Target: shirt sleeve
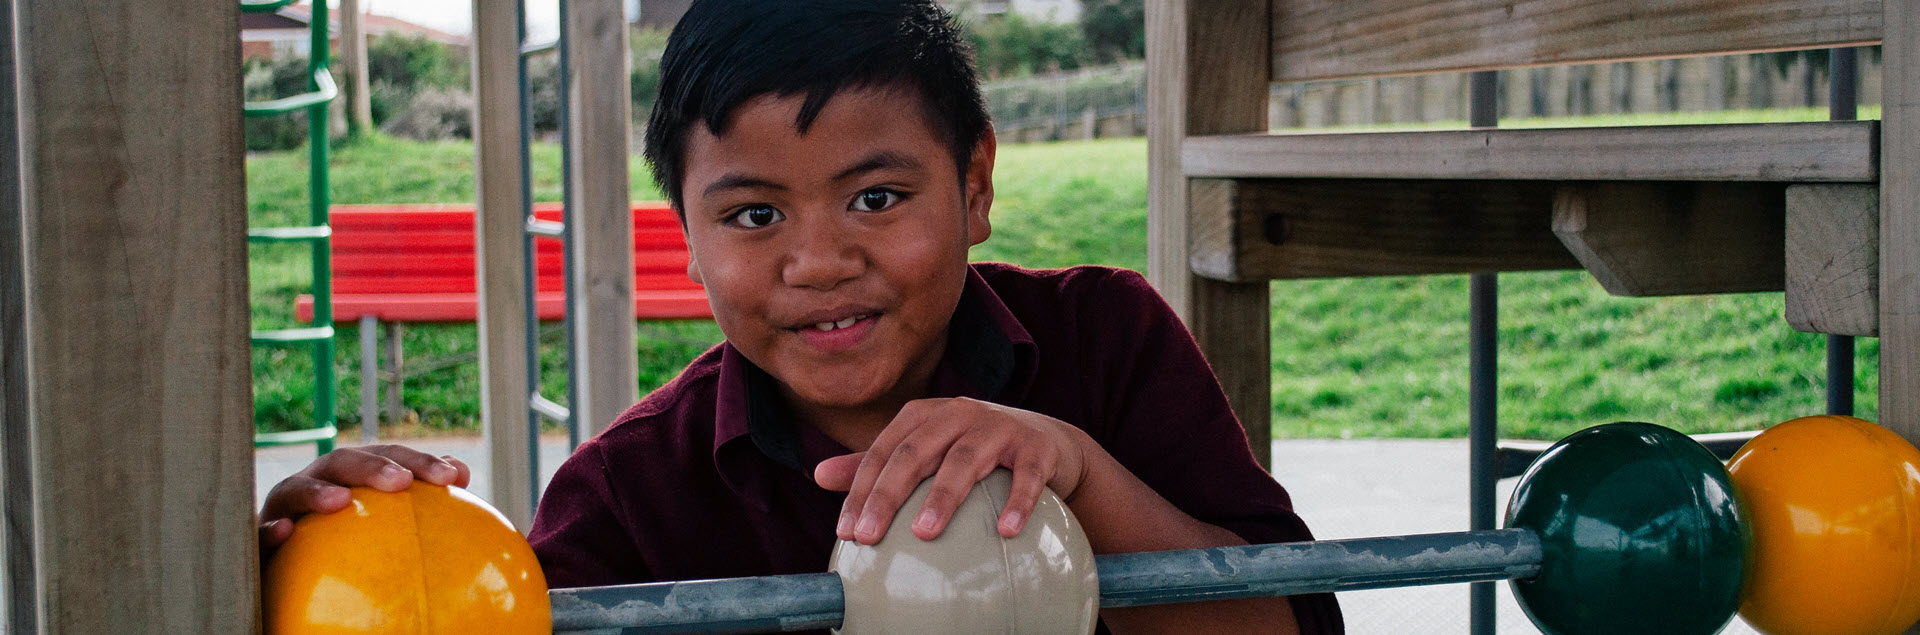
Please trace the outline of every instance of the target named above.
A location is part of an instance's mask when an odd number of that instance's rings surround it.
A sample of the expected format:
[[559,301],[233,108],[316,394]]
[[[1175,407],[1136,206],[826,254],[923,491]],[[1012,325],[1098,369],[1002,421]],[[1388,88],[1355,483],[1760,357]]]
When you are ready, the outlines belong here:
[[[1080,311],[1086,349],[1109,361],[1106,385],[1114,391],[1103,398],[1105,425],[1093,435],[1114,458],[1176,507],[1199,520],[1221,527],[1254,544],[1311,540],[1312,534],[1293,509],[1287,492],[1257,462],[1218,381],[1188,330],[1160,295],[1138,273],[1120,269],[1103,282],[1097,292],[1108,297],[1083,301],[1080,308],[1111,307],[1117,311]],[[1344,628],[1340,610],[1332,594],[1293,596],[1290,601],[1303,633],[1340,633]],[[1122,306],[1132,310],[1131,319],[1114,319]]]
[[583,446],[560,467],[542,495],[528,538],[551,589],[644,582],[652,579],[638,551],[616,513],[607,468],[598,444],[590,443]]

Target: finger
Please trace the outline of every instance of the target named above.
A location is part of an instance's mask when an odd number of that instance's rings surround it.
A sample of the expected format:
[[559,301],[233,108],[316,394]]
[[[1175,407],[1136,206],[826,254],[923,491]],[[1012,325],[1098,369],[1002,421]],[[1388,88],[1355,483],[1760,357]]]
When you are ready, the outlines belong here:
[[291,520],[310,513],[331,513],[345,508],[351,501],[351,492],[345,487],[307,476],[295,475],[280,482],[269,492],[261,514],[263,523],[282,519]]
[[444,458],[435,456],[402,445],[377,445],[359,448],[369,453],[386,458],[411,472],[413,477],[432,484],[444,486],[455,485],[460,473],[459,468]]
[[259,525],[259,539],[263,554],[269,554],[283,544],[292,535],[294,522],[287,519],[276,519]]
[[383,491],[394,492],[406,489],[414,477],[412,472],[391,459],[361,448],[346,448],[334,451],[322,457],[297,475],[348,487],[370,487]]
[[854,540],[861,511],[865,508],[867,498],[876,479],[892,454],[906,437],[926,421],[924,401],[915,401],[907,404],[895,417],[860,457],[851,482],[846,489],[848,493],[836,525],[836,536],[842,540]]
[[1001,513],[997,525],[1001,537],[1010,538],[1017,536],[1031,516],[1043,489],[1051,476],[1051,467],[1038,462],[1019,464],[1020,469],[1014,469],[1008,500]]
[[931,540],[938,537],[950,522],[955,512],[971,493],[973,486],[996,467],[997,450],[986,450],[978,445],[979,440],[963,437],[950,448],[938,469],[928,481],[929,492],[913,521],[912,532],[922,540]]
[[450,455],[443,455],[441,458],[456,469],[456,476],[452,485],[464,488],[468,487],[471,481],[472,475],[471,469],[465,463]]
[[855,528],[855,540],[863,544],[875,544],[883,537],[896,513],[923,480],[936,472],[958,433],[950,426],[933,427],[929,426],[896,446],[884,466],[880,468],[864,500],[858,523]]
[[849,454],[828,458],[817,465],[814,472],[814,479],[819,486],[830,491],[849,491],[860,461],[867,454],[863,452],[855,452]]

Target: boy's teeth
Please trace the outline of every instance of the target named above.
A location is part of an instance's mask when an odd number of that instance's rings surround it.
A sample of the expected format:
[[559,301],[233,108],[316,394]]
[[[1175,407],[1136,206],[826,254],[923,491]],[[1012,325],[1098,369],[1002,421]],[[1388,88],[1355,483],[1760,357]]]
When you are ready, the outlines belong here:
[[820,331],[829,331],[837,329],[849,327],[867,316],[854,316],[835,322],[819,322],[812,327]]

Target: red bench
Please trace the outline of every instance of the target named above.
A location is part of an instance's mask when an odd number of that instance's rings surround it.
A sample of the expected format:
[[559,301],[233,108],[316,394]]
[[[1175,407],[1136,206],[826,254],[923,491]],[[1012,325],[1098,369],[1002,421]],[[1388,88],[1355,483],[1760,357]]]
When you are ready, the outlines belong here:
[[[333,319],[337,322],[360,322],[363,382],[362,419],[376,419],[372,398],[378,366],[374,331],[380,322],[387,324],[387,408],[389,422],[404,418],[400,384],[403,379],[400,324],[407,322],[476,322],[478,298],[476,279],[474,206],[468,205],[335,205],[330,211],[333,299]],[[702,287],[685,276],[689,258],[677,215],[664,203],[634,203],[635,318],[641,319],[712,319],[712,313]],[[541,320],[559,320],[565,312],[562,246],[560,240],[536,237],[536,312]],[[301,294],[294,305],[297,319],[313,320],[313,297]],[[561,215],[558,203],[535,205],[536,218],[556,222]]]
[[[382,322],[469,322],[477,320],[478,295],[476,286],[474,212],[471,205],[335,205],[329,215],[332,229],[333,320],[348,323],[369,315]],[[712,315],[703,288],[686,277],[688,254],[676,215],[665,203],[637,203],[633,205],[635,254],[635,316],[642,319],[710,319]],[[561,243],[556,239],[536,238],[536,300],[539,319],[558,320],[565,312]],[[313,320],[313,296],[303,295],[296,298],[296,316],[303,321]],[[559,220],[559,204],[536,205],[535,215],[543,220]]]

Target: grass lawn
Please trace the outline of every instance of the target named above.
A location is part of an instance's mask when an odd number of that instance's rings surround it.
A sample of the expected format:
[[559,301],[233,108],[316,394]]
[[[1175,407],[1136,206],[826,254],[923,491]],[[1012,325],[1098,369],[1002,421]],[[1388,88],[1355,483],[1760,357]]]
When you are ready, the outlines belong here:
[[[1785,326],[1779,293],[1639,299],[1609,297],[1584,271],[1504,274],[1500,292],[1500,412],[1503,437],[1555,438],[1590,425],[1624,419],[1648,420],[1692,432],[1750,429],[1821,409],[1824,389],[1824,337],[1798,333]],[[1431,276],[1274,282],[1272,296],[1274,432],[1277,437],[1463,437],[1467,426],[1467,277]],[[973,251],[973,257],[1045,268],[1092,262],[1141,270],[1145,263],[1146,150],[1142,139],[1006,146],[1000,149],[993,238]],[[338,148],[332,160],[335,203],[464,202],[473,197],[470,143],[421,143],[374,137]],[[410,324],[404,332],[408,365],[435,369],[406,379],[409,427],[415,433],[472,431],[477,427],[479,388],[474,325]],[[309,357],[297,349],[260,348],[254,352],[256,425],[264,431],[307,424],[313,404]],[[304,246],[253,246],[250,251],[254,327],[292,327],[291,300],[309,284]],[[256,155],[248,159],[250,211],[254,226],[297,224],[305,215],[305,152]],[[643,322],[638,327],[641,390],[648,391],[672,378],[687,361],[721,338],[711,322]],[[341,324],[336,359],[341,423],[358,422],[358,339],[353,325]],[[1875,417],[1877,339],[1859,341],[1858,412]],[[536,199],[558,200],[557,147],[539,144],[534,148]],[[549,345],[542,360],[549,398],[564,397],[564,374],[557,345]],[[1793,110],[1741,115],[1739,120],[1816,119],[1825,112]],[[635,199],[660,198],[637,158],[632,169]],[[1529,125],[1586,124],[1588,120],[1535,120]],[[549,326],[543,336],[557,343],[558,330]]]

